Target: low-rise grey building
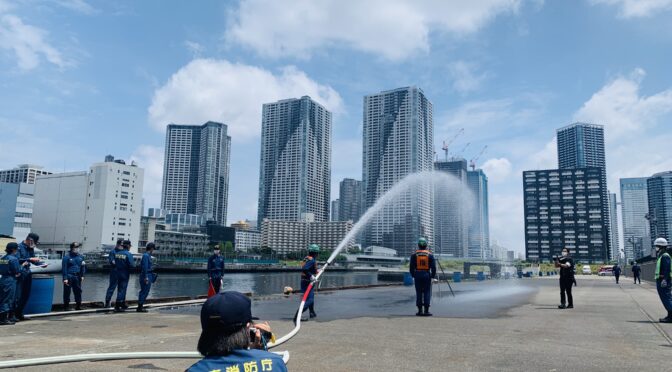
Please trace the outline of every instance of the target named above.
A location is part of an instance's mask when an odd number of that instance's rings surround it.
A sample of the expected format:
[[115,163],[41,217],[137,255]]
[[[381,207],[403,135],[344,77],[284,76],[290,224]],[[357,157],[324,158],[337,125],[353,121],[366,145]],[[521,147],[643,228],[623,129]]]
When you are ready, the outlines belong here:
[[[352,221],[325,222],[301,222],[273,220],[265,219],[262,224],[261,241],[262,248],[270,248],[279,254],[285,254],[305,250],[309,244],[318,244],[324,250],[331,250],[335,249],[351,229],[353,225]],[[350,241],[344,249],[346,250],[354,245],[354,241]]]

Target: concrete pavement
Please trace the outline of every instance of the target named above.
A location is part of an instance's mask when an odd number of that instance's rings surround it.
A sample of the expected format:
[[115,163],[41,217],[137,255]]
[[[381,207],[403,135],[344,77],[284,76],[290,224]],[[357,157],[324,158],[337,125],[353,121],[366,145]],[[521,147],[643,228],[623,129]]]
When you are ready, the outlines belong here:
[[[318,321],[304,322],[300,334],[278,349],[291,351],[289,371],[551,371],[664,370],[669,364],[668,357],[672,341],[672,325],[651,322],[664,315],[654,287],[649,284],[635,285],[626,277],[617,286],[613,278],[579,277],[575,292],[575,309],[557,310],[559,299],[557,277],[452,284],[457,297],[450,297],[446,286],[435,287],[432,310],[434,317],[415,317],[413,287],[400,287],[324,292],[317,295]],[[0,359],[13,359],[82,353],[130,351],[194,351],[200,330],[197,306],[173,310],[153,311],[148,314],[102,314],[50,318],[22,323],[12,327],[0,327]],[[25,368],[26,371],[73,371],[183,370],[195,360],[132,360],[128,361],[90,362]],[[298,297],[269,296],[254,302],[254,314],[270,320],[277,334],[282,335],[292,328],[290,317],[297,305]]]

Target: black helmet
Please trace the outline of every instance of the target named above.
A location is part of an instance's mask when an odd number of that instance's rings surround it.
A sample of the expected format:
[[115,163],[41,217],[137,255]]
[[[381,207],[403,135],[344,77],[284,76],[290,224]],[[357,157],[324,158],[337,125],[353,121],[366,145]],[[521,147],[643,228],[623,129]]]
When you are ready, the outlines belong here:
[[32,233],[29,233],[26,239],[34,241],[36,243],[40,242],[39,241],[39,235],[35,233],[31,232]]
[[14,251],[18,250],[18,244],[14,242],[11,242],[7,244],[5,250],[8,253],[10,253]]
[[153,242],[149,242],[149,244],[148,242],[145,248],[145,250],[151,250],[155,249],[155,244]]
[[77,242],[73,242],[70,244],[70,248],[71,250],[75,248],[79,248],[81,245],[81,244]]
[[131,244],[131,241],[129,240],[124,240],[122,244],[124,247],[129,246],[130,248]]

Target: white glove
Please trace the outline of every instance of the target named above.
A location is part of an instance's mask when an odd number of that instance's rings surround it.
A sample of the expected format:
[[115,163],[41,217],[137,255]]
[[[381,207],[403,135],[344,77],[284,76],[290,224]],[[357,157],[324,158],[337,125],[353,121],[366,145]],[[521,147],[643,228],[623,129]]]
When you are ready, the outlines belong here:
[[314,284],[316,281],[317,283],[317,278],[313,275],[311,275],[310,280],[310,282]]
[[666,288],[667,288],[668,284],[667,280],[663,279],[661,282],[661,287]]
[[439,281],[439,280],[435,278],[431,281],[434,283],[438,283]]

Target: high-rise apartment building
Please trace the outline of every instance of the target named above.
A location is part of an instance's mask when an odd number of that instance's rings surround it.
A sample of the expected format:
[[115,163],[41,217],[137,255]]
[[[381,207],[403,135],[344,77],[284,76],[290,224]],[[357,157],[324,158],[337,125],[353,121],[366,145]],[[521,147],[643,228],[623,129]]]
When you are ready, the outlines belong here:
[[[405,87],[364,96],[363,131],[363,181],[365,210],[369,208],[399,181],[411,174],[425,171],[430,172],[433,168],[433,113],[432,104],[427,98],[422,90],[416,87]],[[395,249],[401,255],[408,255],[416,248],[418,237],[425,236],[433,246],[433,212],[432,187],[430,182],[401,193],[394,202],[384,207],[370,224],[366,232],[365,245],[375,245]]]
[[[604,133],[604,127],[601,125],[577,122],[561,128],[556,131],[557,140],[558,164],[560,169],[573,169],[591,167],[598,167],[602,169],[603,184],[607,186],[607,178]],[[609,211],[609,199],[608,190],[604,187],[602,197],[603,209]],[[607,214],[607,219],[603,222],[610,231],[608,238],[608,245],[610,252],[612,251],[611,242],[611,231],[609,214]]]
[[647,178],[622,178],[620,181],[620,191],[621,195],[624,247],[625,255],[627,260],[637,259],[649,254],[651,250],[651,236],[649,223],[646,218],[649,212],[647,186]]
[[611,244],[610,253],[611,259],[616,261],[620,260],[620,248],[617,211],[617,207],[618,205],[616,195],[615,193],[609,193],[609,205],[610,227],[610,246]]
[[263,105],[258,214],[258,221],[271,220],[300,221],[303,215],[312,214],[317,222],[329,222],[331,165],[331,141],[332,113],[306,95],[298,99],[288,99]]
[[4,170],[0,170],[0,182],[11,183],[23,183],[34,184],[37,176],[42,175],[47,175],[52,173],[50,172],[44,171],[41,166],[26,164],[21,164],[17,168]]
[[19,239],[25,238],[31,230],[32,219],[34,198],[34,184],[24,183],[8,183],[0,182],[0,234],[9,235]]
[[472,203],[473,197],[470,191],[467,175],[467,161],[463,158],[453,158],[445,161],[438,161],[434,163],[435,172],[443,172],[453,177],[450,181],[438,181],[434,186],[434,253],[454,257],[469,257],[469,224],[473,207]]
[[340,201],[341,200],[337,199],[331,202],[331,221],[339,221],[340,216],[339,213]]
[[225,225],[227,217],[230,162],[231,137],[227,135],[227,125],[220,123],[208,122],[200,126],[194,125],[181,125],[171,124],[167,126],[161,208],[174,213],[197,214],[202,216],[207,221],[215,221],[220,225]]
[[362,203],[363,191],[362,181],[346,178],[340,182],[339,195],[338,220],[343,221],[353,221],[355,224],[359,219],[363,211]]
[[563,247],[569,248],[575,260],[585,263],[601,263],[609,261],[609,252],[608,248],[609,230],[605,222],[609,219],[608,205],[602,204],[602,196],[606,187],[603,177],[603,170],[598,167],[587,167],[583,168],[523,171],[526,256],[528,260],[540,262],[551,262],[553,256],[559,256]]
[[122,160],[110,160],[109,156],[105,162],[93,164],[89,171],[75,172],[38,176],[35,185],[35,197],[33,211],[32,231],[40,235],[40,244],[42,248],[67,251],[70,242],[81,242],[83,251],[97,251],[105,247],[114,245],[117,239],[129,239],[133,246],[132,251],[137,253],[137,247],[140,236],[142,192],[143,188],[144,170],[134,164],[128,165]]
[[471,219],[468,225],[468,258],[480,258],[482,259],[491,258],[492,254],[490,250],[489,223],[488,188],[488,180],[486,175],[480,168],[467,172],[467,182],[473,198],[473,209],[470,215]]
[[655,240],[655,238],[660,237],[666,238],[668,241],[672,241],[672,171],[668,171],[655,174],[647,179],[648,204],[649,212],[649,222],[651,234],[651,240]]

